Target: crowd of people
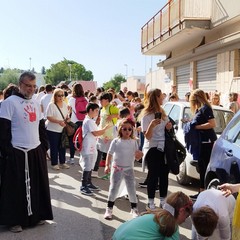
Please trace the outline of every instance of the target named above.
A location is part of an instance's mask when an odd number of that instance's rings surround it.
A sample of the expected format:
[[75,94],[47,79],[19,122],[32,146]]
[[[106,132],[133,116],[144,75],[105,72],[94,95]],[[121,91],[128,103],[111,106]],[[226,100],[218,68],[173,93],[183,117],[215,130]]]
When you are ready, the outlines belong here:
[[[165,131],[171,130],[173,126],[162,105],[167,101],[184,101],[179,99],[176,88],[173,84],[171,93],[167,94],[158,89],[149,89],[147,84],[143,98],[138,92],[129,91],[126,87],[118,92],[113,89],[98,88],[95,93],[85,91],[80,83],[76,83],[71,90],[65,83],[59,87],[55,87],[50,84],[37,88],[35,75],[30,72],[25,72],[20,76],[18,86],[11,84],[2,92],[2,98],[0,108],[0,214],[0,225],[9,225],[11,232],[21,232],[22,228],[39,224],[44,224],[44,221],[53,219],[48,178],[47,157],[51,162],[51,167],[53,171],[68,170],[79,158],[79,163],[82,169],[82,177],[79,181],[81,194],[92,196],[96,191],[100,191],[100,187],[93,184],[92,177],[97,175],[99,167],[104,167],[104,171],[110,180],[108,196],[104,218],[109,220],[113,219],[113,208],[122,187],[126,188],[130,203],[133,220],[123,223],[115,232],[113,236],[114,240],[129,239],[179,239],[178,225],[184,222],[187,217],[191,216],[193,224],[192,229],[192,239],[204,239],[211,236],[215,239],[230,239],[231,233],[231,220],[235,205],[235,199],[230,193],[239,191],[239,185],[235,186],[228,184],[220,185],[221,190],[204,188],[204,177],[213,145],[217,138],[214,129],[216,125],[212,105],[222,106],[219,91],[208,94],[199,88],[185,94],[185,101],[189,101],[193,117],[186,125],[188,129],[186,134],[194,134],[198,140],[195,156],[198,162],[200,177],[199,193],[194,196],[188,196],[182,192],[168,193],[169,168],[165,156]],[[148,170],[146,180],[148,201],[145,214],[139,214],[134,171],[134,160],[140,161]],[[82,149],[77,159],[73,140],[73,134],[64,138],[63,144],[64,129],[71,122],[77,128],[82,127]],[[228,108],[235,113],[240,109],[237,99],[238,95],[230,92]],[[155,202],[156,187],[159,191],[160,204],[156,207]],[[70,157],[66,159],[66,151],[69,147]]]

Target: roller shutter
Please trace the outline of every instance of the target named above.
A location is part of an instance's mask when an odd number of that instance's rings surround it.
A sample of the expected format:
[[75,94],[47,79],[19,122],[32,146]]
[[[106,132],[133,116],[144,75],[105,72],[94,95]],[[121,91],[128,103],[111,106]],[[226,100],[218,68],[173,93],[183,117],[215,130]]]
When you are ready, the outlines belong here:
[[213,57],[198,61],[197,64],[197,88],[201,89],[208,92],[216,90],[216,82],[217,64],[217,57],[215,56]]
[[189,92],[189,88],[190,70],[190,64],[186,64],[188,65],[184,65],[177,67],[176,71],[177,87],[177,92],[181,100],[186,98],[184,97],[187,92]]

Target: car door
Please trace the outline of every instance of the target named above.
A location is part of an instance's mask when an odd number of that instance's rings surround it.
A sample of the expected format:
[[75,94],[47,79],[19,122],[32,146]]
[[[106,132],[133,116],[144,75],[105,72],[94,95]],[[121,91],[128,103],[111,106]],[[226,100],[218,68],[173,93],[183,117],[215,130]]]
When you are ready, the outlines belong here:
[[222,134],[216,142],[213,148],[210,161],[206,175],[206,178],[209,183],[210,177],[211,179],[209,172],[214,172],[222,182],[240,182],[240,171],[239,173],[240,165],[240,112],[238,116],[234,117],[228,125]]
[[[232,178],[238,178],[238,181],[240,181],[240,176],[239,171],[240,167],[240,116],[239,114],[239,118],[233,119],[235,120],[231,122],[222,136],[223,142],[223,147],[224,155],[223,155],[225,163],[225,168],[229,174],[231,179]],[[236,176],[236,174],[239,175],[239,176]]]

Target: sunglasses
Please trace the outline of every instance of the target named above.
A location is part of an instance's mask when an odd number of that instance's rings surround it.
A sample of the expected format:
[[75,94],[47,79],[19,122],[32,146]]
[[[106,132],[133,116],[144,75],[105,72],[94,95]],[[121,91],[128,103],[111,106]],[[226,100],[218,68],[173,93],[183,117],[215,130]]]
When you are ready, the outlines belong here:
[[58,97],[64,97],[64,95],[55,95]]
[[132,128],[122,128],[123,131],[132,131]]

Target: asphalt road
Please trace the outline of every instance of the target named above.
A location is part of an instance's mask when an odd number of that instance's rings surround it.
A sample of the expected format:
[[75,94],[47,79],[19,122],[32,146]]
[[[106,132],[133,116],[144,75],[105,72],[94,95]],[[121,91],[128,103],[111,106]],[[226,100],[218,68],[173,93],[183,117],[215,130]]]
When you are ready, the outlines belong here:
[[[80,193],[80,179],[82,171],[76,158],[75,165],[71,165],[71,168],[58,171],[55,171],[50,168],[50,163],[48,160],[49,172],[50,186],[54,219],[53,221],[49,221],[44,225],[26,229],[20,233],[11,233],[6,226],[0,226],[0,239],[7,240],[50,240],[54,239],[61,240],[110,240],[113,233],[118,226],[125,221],[131,219],[130,210],[130,202],[124,198],[117,199],[116,202],[113,213],[114,215],[113,220],[110,221],[103,218],[105,211],[107,200],[109,181],[98,178],[93,179],[93,184],[100,186],[101,190],[93,196],[85,196]],[[175,176],[170,174],[169,186],[169,192],[179,191],[180,190],[189,195],[197,193],[197,186],[189,186],[185,187],[178,185],[175,179]],[[146,188],[137,188],[137,192],[139,199],[138,207],[140,212],[144,211],[146,206],[147,201]],[[191,239],[191,220],[187,219],[185,223],[180,228],[181,239],[184,240]],[[146,173],[142,173],[140,164],[136,162],[135,167],[135,174],[137,183],[141,182],[145,179]],[[159,195],[156,191],[156,204],[159,205]],[[99,176],[103,176],[103,168],[101,168],[99,172]]]

